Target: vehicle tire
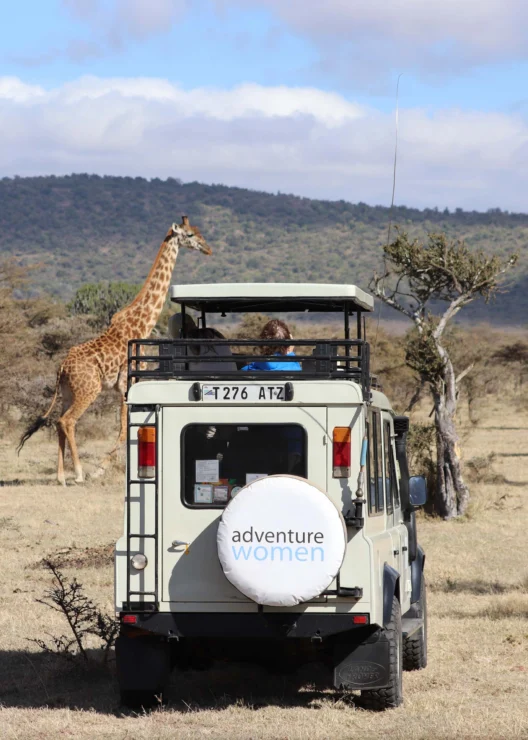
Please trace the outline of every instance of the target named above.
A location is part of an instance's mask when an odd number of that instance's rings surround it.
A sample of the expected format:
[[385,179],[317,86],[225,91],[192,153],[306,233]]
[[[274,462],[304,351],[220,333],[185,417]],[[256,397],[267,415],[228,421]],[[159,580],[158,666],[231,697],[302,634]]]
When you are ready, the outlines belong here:
[[403,702],[402,683],[403,662],[402,651],[402,633],[400,604],[396,596],[393,596],[391,615],[391,619],[384,631],[386,637],[389,643],[389,674],[390,682],[387,687],[380,689],[365,690],[361,691],[361,703],[365,708],[376,711],[399,707]]
[[157,691],[156,692],[140,690],[120,690],[120,703],[127,708],[137,710],[150,710],[163,705],[164,701],[164,694],[163,690]]
[[422,572],[421,581],[421,593],[420,598],[416,605],[416,618],[423,618],[423,625],[419,631],[403,641],[403,669],[407,671],[418,670],[424,669],[427,665],[427,612],[426,585],[424,575]]

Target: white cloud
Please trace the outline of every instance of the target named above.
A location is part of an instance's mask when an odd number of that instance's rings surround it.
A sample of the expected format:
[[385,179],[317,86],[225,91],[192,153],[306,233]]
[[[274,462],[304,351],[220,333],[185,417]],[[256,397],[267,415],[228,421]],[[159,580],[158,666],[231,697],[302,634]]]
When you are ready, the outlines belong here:
[[[528,0],[324,0],[174,0],[62,0],[63,5],[78,20],[87,25],[92,37],[78,53],[80,60],[100,55],[106,50],[121,48],[131,39],[142,40],[169,31],[194,6],[206,13],[211,4],[218,9],[218,24],[221,32],[223,8],[234,8],[238,10],[267,9],[294,33],[308,39],[320,51],[317,72],[345,77],[357,87],[366,86],[379,91],[386,88],[390,70],[404,71],[423,77],[444,77],[455,76],[473,67],[485,64],[528,59]],[[72,58],[78,42],[52,55]],[[46,54],[27,60],[28,65],[46,61]],[[203,29],[196,28],[198,40]]]
[[184,118],[199,115],[225,121],[229,121],[254,115],[269,117],[289,117],[302,114],[310,115],[330,126],[337,126],[347,120],[356,118],[365,114],[361,106],[348,102],[340,95],[311,88],[290,88],[283,86],[267,88],[256,84],[243,84],[232,90],[222,90],[210,88],[199,88],[187,91],[165,80],[148,78],[101,78],[86,76],[71,84],[66,84],[52,95],[59,95],[64,102],[73,103],[88,99],[96,100],[109,95],[116,95],[122,98],[165,103]]
[[458,72],[463,68],[485,63],[528,58],[527,34],[528,30],[528,3],[524,0],[324,0],[288,0],[216,0],[217,6],[235,5],[239,7],[268,7],[295,32],[307,36],[322,50],[324,67],[336,67],[354,76],[360,71],[366,74],[378,71],[382,68],[411,69],[416,72],[433,71],[440,74]]
[[[390,198],[394,136],[393,116],[351,103],[339,95],[309,88],[268,88],[252,84],[228,90],[208,89],[184,90],[161,79],[103,79],[88,76],[49,91],[14,78],[0,78],[0,175],[60,174],[77,171],[152,177],[171,176],[328,198],[386,204]],[[488,208],[498,206],[515,210],[526,210],[525,194],[528,189],[528,126],[521,116],[445,109],[432,114],[420,109],[401,109],[397,201],[408,205]]]
[[[485,52],[514,47],[526,53],[526,23],[528,19],[528,7],[523,0],[390,0],[327,0],[323,3],[304,0],[249,0],[255,6],[267,5],[294,27],[307,33],[320,36],[325,35],[348,39],[360,36],[365,33],[382,38],[393,38],[397,36],[402,42],[406,39],[430,46],[448,39]],[[242,6],[247,7],[248,0],[243,0]]]
[[190,4],[185,0],[146,0],[117,0],[115,14],[115,27],[116,31],[124,26],[130,35],[137,38],[144,38],[162,31],[170,29],[174,22],[181,19]]
[[143,39],[170,29],[175,22],[181,19],[190,5],[191,0],[62,0],[63,6],[68,10],[79,20],[86,22],[98,34],[115,45],[120,45],[129,37],[139,39]]
[[0,77],[0,101],[11,101],[15,103],[34,102],[40,97],[46,95],[46,91],[40,86],[26,84],[16,77]]

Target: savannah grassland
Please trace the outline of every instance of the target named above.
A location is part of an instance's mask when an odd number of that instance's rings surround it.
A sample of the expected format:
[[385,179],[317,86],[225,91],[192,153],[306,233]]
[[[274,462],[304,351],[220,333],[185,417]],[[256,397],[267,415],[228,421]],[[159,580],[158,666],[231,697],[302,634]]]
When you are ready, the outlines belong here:
[[[64,572],[82,581],[89,596],[111,614],[113,576],[111,550],[121,531],[123,508],[123,469],[117,464],[103,479],[61,488],[55,485],[56,442],[47,430],[30,440],[19,459],[14,454],[14,430],[4,427],[0,447],[0,519],[3,586],[0,613],[0,737],[5,738],[191,738],[406,738],[528,738],[528,563],[526,537],[528,518],[528,411],[525,404],[493,396],[482,406],[478,423],[472,425],[462,412],[461,426],[463,455],[469,475],[470,461],[496,452],[494,462],[480,471],[472,485],[471,513],[459,521],[444,522],[422,516],[419,537],[427,552],[426,571],[429,589],[429,667],[423,672],[404,674],[404,707],[379,715],[355,707],[352,697],[314,687],[317,671],[307,676],[305,685],[298,691],[287,676],[272,676],[247,666],[218,667],[211,672],[173,675],[168,707],[143,715],[120,710],[112,669],[90,668],[42,653],[28,638],[62,634],[66,629],[60,617],[35,601],[50,583],[48,574],[38,565],[42,558],[60,553]],[[87,473],[109,445],[93,427],[81,426],[80,441]]]

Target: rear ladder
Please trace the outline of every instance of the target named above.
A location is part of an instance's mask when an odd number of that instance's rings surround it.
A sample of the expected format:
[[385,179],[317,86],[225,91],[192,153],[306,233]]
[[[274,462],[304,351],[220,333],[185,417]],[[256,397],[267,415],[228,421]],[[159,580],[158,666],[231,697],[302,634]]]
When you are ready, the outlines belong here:
[[[159,552],[158,516],[159,509],[159,426],[160,406],[156,405],[154,423],[145,423],[131,422],[132,409],[129,405],[127,412],[127,426],[126,473],[127,482],[126,509],[126,538],[127,560],[126,596],[126,601],[123,605],[124,611],[143,612],[158,611],[159,607],[157,596],[158,592]],[[150,427],[155,429],[155,476],[151,479],[146,479],[131,478],[130,463],[130,451],[131,439],[130,430],[134,427]],[[131,543],[132,539],[152,539],[154,543],[154,591],[131,591],[131,562],[132,552]],[[140,534],[131,532],[131,488],[133,484],[141,486],[149,485],[154,486],[154,532]],[[153,597],[153,601],[145,601],[145,597]],[[131,597],[137,597],[134,602]]]

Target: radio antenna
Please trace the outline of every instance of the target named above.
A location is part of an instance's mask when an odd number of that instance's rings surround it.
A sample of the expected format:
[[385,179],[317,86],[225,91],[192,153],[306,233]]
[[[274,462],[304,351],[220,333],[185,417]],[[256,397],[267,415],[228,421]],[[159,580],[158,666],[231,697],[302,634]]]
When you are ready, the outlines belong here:
[[[398,146],[399,122],[399,89],[400,79],[403,73],[400,73],[397,78],[396,95],[395,120],[395,145],[394,150],[393,173],[392,190],[391,203],[389,211],[389,219],[387,237],[387,247],[389,246],[391,234],[393,214],[396,183]],[[380,300],[377,321],[373,352],[376,350],[383,301]],[[385,273],[386,273],[386,258],[384,254],[383,260]]]

